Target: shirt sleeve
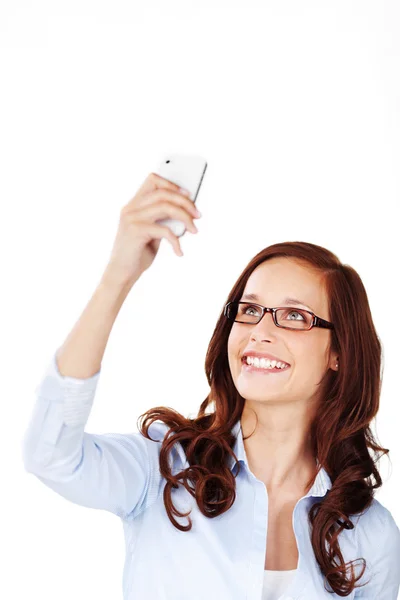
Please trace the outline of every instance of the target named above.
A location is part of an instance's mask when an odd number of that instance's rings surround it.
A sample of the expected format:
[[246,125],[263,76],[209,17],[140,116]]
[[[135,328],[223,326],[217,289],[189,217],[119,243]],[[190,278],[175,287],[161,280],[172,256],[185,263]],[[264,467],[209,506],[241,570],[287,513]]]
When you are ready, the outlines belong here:
[[378,526],[377,530],[374,526],[374,531],[366,532],[369,540],[368,549],[368,557],[371,562],[371,569],[369,573],[370,580],[365,586],[356,589],[355,597],[366,600],[398,600],[398,595],[400,584],[400,531],[390,511],[381,504],[375,501],[375,505],[379,510],[380,515],[379,522],[374,524]]
[[112,433],[92,434],[84,431],[93,402],[101,370],[91,377],[84,379],[62,376],[59,371],[55,353],[36,391],[36,400],[28,427],[23,437],[22,452],[24,468],[57,493],[74,503],[87,507],[109,511],[122,518],[133,517],[147,506],[151,477],[151,464],[149,460],[148,443],[152,443],[139,433],[123,434]]

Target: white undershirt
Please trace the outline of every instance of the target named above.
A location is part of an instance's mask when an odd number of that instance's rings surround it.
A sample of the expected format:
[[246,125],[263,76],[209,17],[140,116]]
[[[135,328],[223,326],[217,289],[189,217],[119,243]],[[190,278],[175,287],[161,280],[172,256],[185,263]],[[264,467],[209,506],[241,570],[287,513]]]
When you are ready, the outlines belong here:
[[282,594],[289,585],[297,569],[291,570],[275,571],[277,570],[268,570],[264,569],[264,578],[262,594],[262,600],[278,600]]

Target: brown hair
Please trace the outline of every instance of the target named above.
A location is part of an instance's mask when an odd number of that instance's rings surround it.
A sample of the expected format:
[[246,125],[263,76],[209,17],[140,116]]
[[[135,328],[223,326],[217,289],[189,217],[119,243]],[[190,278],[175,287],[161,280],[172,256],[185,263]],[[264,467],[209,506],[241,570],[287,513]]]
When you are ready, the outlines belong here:
[[[372,503],[374,492],[383,483],[376,465],[381,456],[371,456],[369,449],[386,456],[390,451],[377,444],[370,427],[371,422],[378,412],[381,388],[381,344],[373,323],[366,291],[360,277],[352,267],[341,263],[335,254],[320,246],[303,242],[285,242],[272,245],[259,252],[250,262],[239,277],[226,301],[239,301],[252,270],[265,261],[277,257],[284,257],[304,263],[322,277],[328,299],[329,318],[336,329],[330,331],[332,351],[340,356],[340,368],[338,372],[328,369],[320,383],[321,405],[312,423],[310,431],[314,454],[318,459],[315,474],[308,484],[308,489],[321,468],[325,468],[332,481],[332,487],[321,500],[313,504],[308,514],[311,530],[311,540],[316,559],[325,578],[335,593],[342,596],[350,595],[366,569],[365,558],[356,559],[363,562],[362,572],[356,577],[353,570],[353,561],[345,564],[339,547],[338,538],[342,530],[355,528],[349,516],[364,512]],[[211,391],[201,405],[196,418],[186,418],[172,408],[156,407],[145,412],[137,420],[145,418],[138,431],[149,440],[148,428],[153,421],[160,420],[170,427],[160,450],[160,473],[165,479],[164,502],[169,519],[178,530],[189,531],[193,525],[189,516],[189,525],[183,526],[174,519],[173,515],[188,516],[177,511],[171,501],[171,488],[177,488],[180,482],[195,499],[202,514],[210,518],[218,516],[229,510],[235,501],[235,478],[225,462],[229,454],[238,460],[232,449],[235,439],[231,430],[241,417],[245,400],[238,392],[233,382],[228,362],[227,343],[233,322],[224,317],[222,309],[206,354],[205,371]],[[167,458],[168,453],[177,441],[183,446],[189,466],[174,477],[171,473]],[[214,403],[213,411],[204,412]],[[194,489],[187,483],[192,482]]]

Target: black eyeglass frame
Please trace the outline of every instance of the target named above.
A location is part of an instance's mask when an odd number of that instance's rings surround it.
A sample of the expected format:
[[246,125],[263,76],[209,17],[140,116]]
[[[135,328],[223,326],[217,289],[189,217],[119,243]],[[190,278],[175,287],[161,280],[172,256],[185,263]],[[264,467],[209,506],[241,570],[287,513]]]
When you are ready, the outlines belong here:
[[[258,321],[251,323],[242,321],[234,320],[234,322],[251,325],[254,324],[258,324],[267,312],[271,312],[273,317],[274,324],[278,327],[298,331],[308,331],[314,327],[317,327],[329,329],[334,329],[334,324],[317,316],[311,311],[301,308],[301,309],[293,307],[284,307],[266,308],[261,305],[250,302],[237,302],[231,301],[226,304],[224,308],[224,315],[227,319],[233,321],[228,316],[228,306],[234,304],[246,304],[260,308],[262,313]],[[303,329],[289,327],[278,324],[276,317],[276,311],[280,309],[292,310],[296,311],[300,310],[309,313],[313,317],[309,328]]]

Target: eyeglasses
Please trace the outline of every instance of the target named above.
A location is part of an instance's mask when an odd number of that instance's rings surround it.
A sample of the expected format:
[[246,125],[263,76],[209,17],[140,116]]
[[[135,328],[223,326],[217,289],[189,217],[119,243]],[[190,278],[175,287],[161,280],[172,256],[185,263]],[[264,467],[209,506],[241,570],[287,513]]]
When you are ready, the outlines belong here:
[[266,308],[260,305],[246,302],[228,302],[224,308],[224,316],[230,320],[241,323],[256,324],[260,322],[266,312],[271,312],[276,326],[293,330],[309,330],[313,327],[318,327],[330,329],[335,329],[333,324],[317,316],[313,312],[303,309],[299,309],[292,307],[288,307]]

